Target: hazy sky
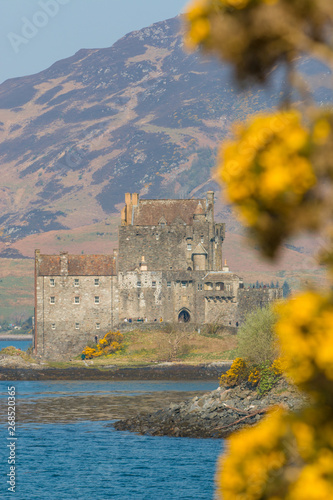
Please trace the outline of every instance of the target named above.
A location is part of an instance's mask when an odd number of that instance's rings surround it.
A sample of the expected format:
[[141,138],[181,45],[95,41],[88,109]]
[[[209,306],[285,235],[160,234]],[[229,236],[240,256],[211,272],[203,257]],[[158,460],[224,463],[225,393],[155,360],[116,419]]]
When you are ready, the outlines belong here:
[[9,78],[36,73],[48,67],[56,61],[70,56],[82,48],[98,48],[111,46],[114,42],[127,33],[179,14],[188,2],[187,0],[169,0],[165,1],[155,0],[0,0],[0,83]]

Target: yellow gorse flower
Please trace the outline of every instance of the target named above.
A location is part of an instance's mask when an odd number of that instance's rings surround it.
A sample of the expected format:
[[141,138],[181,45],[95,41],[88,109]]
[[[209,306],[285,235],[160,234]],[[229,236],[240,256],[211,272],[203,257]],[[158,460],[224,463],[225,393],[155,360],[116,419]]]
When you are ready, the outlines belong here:
[[[230,438],[217,475],[218,490],[224,500],[327,500],[333,496],[333,292],[323,294],[310,290],[279,305],[276,329],[280,342],[282,357],[260,373],[254,367],[249,374],[247,382],[260,385],[264,373],[279,377],[284,371],[302,390],[311,394],[312,408],[304,408],[293,414],[287,414],[280,410],[272,413],[258,425],[234,435]],[[221,148],[217,174],[224,184],[227,199],[234,204],[265,254],[272,257],[284,239],[300,230],[326,229],[322,219],[331,217],[332,205],[327,198],[331,197],[333,174],[333,112],[329,109],[314,116],[311,109],[306,115],[309,128],[303,125],[299,111],[281,111],[270,114],[261,114],[234,129],[234,137]],[[273,68],[278,64],[287,62],[291,68],[298,57],[307,54],[322,57],[332,65],[332,47],[327,42],[327,34],[333,25],[333,2],[322,0],[194,0],[189,4],[185,17],[187,45],[194,48],[200,47],[217,55],[232,66],[237,80],[243,84],[267,81]],[[221,377],[221,384],[233,386],[242,378],[246,379],[246,368],[238,358],[229,371]],[[333,253],[330,249],[326,260],[333,270]]]
[[228,454],[220,458],[217,480],[220,493],[224,500],[253,500],[265,498],[263,494],[268,480],[273,473],[284,465],[286,461],[286,455],[282,445],[286,430],[286,424],[284,420],[284,414],[281,409],[273,413],[259,424],[251,429],[240,431],[229,438],[228,443]]
[[87,346],[82,352],[86,357],[87,359],[91,359],[93,357],[98,357],[104,355],[110,355],[119,351],[123,350],[123,344],[124,336],[119,332],[114,332],[110,331],[101,339],[99,341],[97,345],[97,349],[91,348]]
[[239,129],[235,140],[223,145],[221,152],[221,161],[220,174],[222,179],[226,184],[226,190],[229,200],[242,208],[243,205],[248,206],[249,200],[256,207],[275,208],[277,203],[282,206],[283,201],[295,206],[300,199],[317,181],[311,164],[307,157],[306,148],[309,141],[309,133],[301,126],[300,115],[294,111],[277,113],[273,115],[262,115],[255,118],[245,127]]
[[313,382],[320,378],[327,381],[322,390],[327,390],[327,382],[331,381],[331,388],[333,392],[333,300],[331,295],[324,296],[312,290],[296,296],[287,302],[278,306],[279,319],[276,325],[276,330],[279,337],[286,364],[286,370],[294,382],[305,388],[311,388]]
[[221,375],[220,380],[220,385],[223,386],[232,387],[238,384],[244,377],[246,373],[246,365],[245,361],[241,358],[235,358],[229,370],[225,373]]
[[[221,147],[218,170],[218,174],[225,187],[226,198],[236,206],[244,222],[258,237],[259,242],[264,241],[267,247],[266,254],[272,255],[283,237],[288,236],[291,229],[298,219],[299,209],[306,200],[309,192],[315,185],[317,181],[309,156],[311,137],[310,132],[302,125],[299,113],[295,111],[286,111],[259,115],[243,126],[236,126],[234,140],[228,141]],[[311,222],[304,219],[303,225]]]

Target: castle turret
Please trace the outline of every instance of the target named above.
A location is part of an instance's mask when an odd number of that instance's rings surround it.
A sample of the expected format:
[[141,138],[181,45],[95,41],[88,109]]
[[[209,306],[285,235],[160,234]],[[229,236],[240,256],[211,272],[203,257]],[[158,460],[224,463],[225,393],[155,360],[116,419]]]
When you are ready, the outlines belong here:
[[197,206],[193,214],[193,217],[194,221],[205,221],[206,215],[205,211],[200,201],[199,201]]

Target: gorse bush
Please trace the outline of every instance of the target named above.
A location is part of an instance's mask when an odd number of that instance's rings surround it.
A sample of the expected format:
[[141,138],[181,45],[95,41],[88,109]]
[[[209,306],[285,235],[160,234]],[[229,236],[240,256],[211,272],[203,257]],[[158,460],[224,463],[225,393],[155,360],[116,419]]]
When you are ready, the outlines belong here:
[[[242,86],[259,82],[265,84],[270,80],[274,66],[278,63],[282,64],[286,73],[281,94],[281,109],[251,117],[248,122],[235,127],[233,137],[221,147],[216,174],[224,185],[225,198],[233,204],[264,255],[274,259],[285,239],[302,231],[317,231],[327,244],[320,257],[321,263],[326,263],[331,276],[333,272],[333,109],[331,104],[326,108],[316,108],[311,88],[298,71],[301,58],[318,59],[329,67],[325,73],[333,74],[333,2],[329,0],[195,0],[190,3],[186,15],[187,44],[216,54],[233,67],[235,77]],[[333,289],[325,294],[320,291],[308,290],[293,297],[277,308],[276,331],[287,376],[312,398],[312,407],[289,414],[281,409],[275,410],[257,426],[241,431],[230,438],[226,453],[221,459],[217,476],[218,493],[223,500],[327,500],[333,498]],[[267,365],[252,372],[250,382],[266,391],[282,369],[277,362],[271,363],[268,356]],[[293,96],[298,98],[297,109],[292,103]]]
[[236,386],[243,381],[246,377],[247,369],[245,361],[241,358],[236,358],[233,362],[230,369],[226,373],[222,374],[219,381],[221,386],[232,387]]
[[121,351],[124,347],[123,343],[124,337],[120,332],[114,332],[110,331],[97,343],[96,348],[87,346],[81,353],[88,359],[99,357],[105,355],[110,355],[117,352]]
[[238,353],[240,357],[248,360],[251,364],[258,365],[268,362],[273,362],[276,357],[277,359],[277,349],[276,334],[274,330],[274,324],[276,319],[276,315],[271,307],[268,306],[262,309],[258,309],[248,315],[245,321],[238,331]]
[[233,362],[230,368],[226,373],[222,374],[219,380],[221,386],[228,388],[234,387],[244,382],[252,388],[256,388],[259,395],[265,394],[273,388],[282,376],[281,361],[277,359],[273,363],[267,362],[260,365],[254,365],[247,363],[241,358],[236,358]]

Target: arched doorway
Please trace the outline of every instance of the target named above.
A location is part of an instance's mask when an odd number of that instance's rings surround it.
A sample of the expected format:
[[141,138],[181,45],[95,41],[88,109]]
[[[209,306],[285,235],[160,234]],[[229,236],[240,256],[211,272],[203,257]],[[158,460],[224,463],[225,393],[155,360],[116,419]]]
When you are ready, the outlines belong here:
[[190,314],[186,309],[182,309],[184,310],[181,310],[178,316],[178,322],[182,323],[186,323],[190,321]]

